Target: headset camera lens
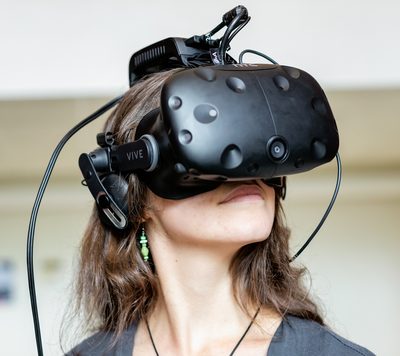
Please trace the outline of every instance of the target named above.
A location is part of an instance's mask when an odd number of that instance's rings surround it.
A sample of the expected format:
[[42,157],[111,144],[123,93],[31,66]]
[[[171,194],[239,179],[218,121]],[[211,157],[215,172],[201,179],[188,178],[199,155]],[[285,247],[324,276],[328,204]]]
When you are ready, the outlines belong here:
[[286,157],[287,153],[287,148],[286,144],[283,140],[283,139],[275,137],[271,140],[270,141],[268,147],[269,147],[268,151],[271,158],[275,161],[280,161],[284,159]]

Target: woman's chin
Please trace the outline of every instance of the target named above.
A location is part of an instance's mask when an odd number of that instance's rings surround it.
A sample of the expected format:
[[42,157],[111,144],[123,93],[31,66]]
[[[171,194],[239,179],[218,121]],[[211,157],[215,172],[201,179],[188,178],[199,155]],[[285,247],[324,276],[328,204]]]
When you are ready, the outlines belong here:
[[241,220],[232,221],[230,225],[225,227],[223,231],[215,237],[221,244],[228,243],[236,244],[241,245],[245,245],[256,242],[262,241],[268,238],[270,234],[272,227],[272,223],[264,220],[246,221],[241,222]]

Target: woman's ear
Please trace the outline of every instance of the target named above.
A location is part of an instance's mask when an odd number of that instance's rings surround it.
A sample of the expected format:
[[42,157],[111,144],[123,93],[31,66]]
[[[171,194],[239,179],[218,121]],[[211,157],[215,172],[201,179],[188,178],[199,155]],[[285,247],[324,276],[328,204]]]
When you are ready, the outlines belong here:
[[141,224],[145,224],[147,220],[153,220],[154,216],[154,200],[156,196],[148,189],[146,196],[146,199],[145,206],[143,210],[143,216],[142,214]]

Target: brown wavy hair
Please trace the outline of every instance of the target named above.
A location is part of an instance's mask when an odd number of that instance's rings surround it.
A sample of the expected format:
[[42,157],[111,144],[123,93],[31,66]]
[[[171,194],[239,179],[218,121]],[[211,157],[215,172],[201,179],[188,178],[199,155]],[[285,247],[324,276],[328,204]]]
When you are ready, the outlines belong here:
[[[80,262],[76,287],[76,311],[83,312],[85,326],[91,330],[113,331],[117,337],[133,322],[141,319],[153,311],[158,295],[158,280],[154,266],[144,262],[140,254],[137,237],[141,224],[146,218],[147,187],[132,173],[128,179],[130,189],[128,201],[131,230],[125,237],[116,234],[100,222],[96,207],[94,208],[81,244]],[[275,218],[270,236],[263,241],[244,246],[233,257],[230,268],[233,282],[233,289],[236,299],[246,312],[250,306],[259,306],[272,308],[282,315],[291,314],[323,324],[323,320],[316,305],[308,296],[308,290],[302,285],[303,268],[299,268],[290,263],[289,246],[289,230],[285,225],[280,196],[276,193],[275,206]],[[105,131],[114,132],[117,143],[122,144],[133,140],[136,127],[143,116],[151,110],[158,107],[162,85],[176,70],[154,74],[141,81],[129,90],[105,124]]]

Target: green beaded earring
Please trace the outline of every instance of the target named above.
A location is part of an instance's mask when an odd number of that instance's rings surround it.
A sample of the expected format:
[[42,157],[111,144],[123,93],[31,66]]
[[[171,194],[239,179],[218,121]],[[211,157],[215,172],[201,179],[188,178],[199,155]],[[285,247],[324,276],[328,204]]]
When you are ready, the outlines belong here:
[[140,237],[140,241],[139,242],[141,246],[140,250],[141,254],[143,257],[144,261],[148,261],[149,257],[149,249],[147,245],[148,239],[147,241],[147,237],[145,234],[144,227],[142,227],[142,233]]

